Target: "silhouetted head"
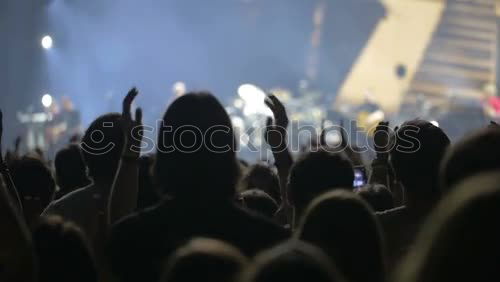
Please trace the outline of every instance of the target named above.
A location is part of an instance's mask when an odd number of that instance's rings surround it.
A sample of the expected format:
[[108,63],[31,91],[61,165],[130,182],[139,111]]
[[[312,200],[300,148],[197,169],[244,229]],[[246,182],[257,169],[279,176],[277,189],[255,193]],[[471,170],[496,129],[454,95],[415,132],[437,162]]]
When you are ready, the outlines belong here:
[[257,188],[265,192],[273,198],[277,202],[281,202],[280,186],[279,179],[277,175],[268,165],[260,164],[255,164],[249,167],[248,167],[242,179],[242,189],[245,190],[253,189]]
[[255,212],[264,216],[268,218],[273,218],[278,209],[278,205],[274,199],[265,192],[261,190],[257,189],[251,189],[240,193],[239,199],[244,207],[249,210]]
[[381,282],[385,281],[384,259],[381,230],[371,208],[354,193],[347,191],[331,191],[315,199],[307,209],[297,232],[298,238],[318,246],[330,256],[348,281],[357,282]]
[[447,196],[436,208],[424,226],[407,258],[401,268],[396,281],[414,282],[427,281],[431,282],[438,281],[500,281],[500,270],[498,266],[500,259],[500,225],[498,224],[500,216],[500,179],[498,170],[492,172],[476,175],[465,180],[451,190]]
[[500,129],[493,127],[489,127],[478,132],[463,139],[451,146],[444,158],[441,169],[441,189],[447,193],[449,189],[457,184],[462,180],[477,173],[495,169],[500,169]]
[[394,208],[394,201],[393,196],[391,192],[388,188],[383,185],[379,184],[367,184],[361,188],[356,191],[357,194],[369,204],[374,211],[379,212],[385,211]]
[[327,256],[319,249],[306,243],[296,240],[292,240],[263,252],[256,257],[253,264],[249,267],[241,277],[240,282],[279,282],[302,281],[327,282],[342,281],[339,274],[335,272],[336,268]]
[[99,117],[90,124],[83,137],[80,146],[82,150],[82,155],[85,163],[88,169],[88,175],[96,182],[102,181],[109,182],[113,180],[118,166],[123,149],[125,137],[120,123],[121,115],[117,113],[109,113]]
[[49,168],[39,159],[28,157],[24,157],[12,162],[10,167],[12,179],[16,187],[22,202],[24,213],[26,220],[29,225],[34,222],[53,199],[55,191],[55,181]]
[[291,169],[289,179],[289,187],[290,199],[294,205],[299,215],[314,198],[324,193],[333,189],[352,189],[354,178],[354,173],[352,164],[348,158],[342,153],[332,153],[325,151],[309,152],[297,160]]
[[40,282],[65,282],[69,281],[82,282],[92,282],[98,279],[97,271],[93,257],[88,244],[81,230],[71,223],[64,222],[60,217],[55,216],[47,218],[41,218],[41,222],[33,229],[33,242],[38,261],[38,277]]
[[395,136],[395,145],[390,155],[390,159],[397,178],[401,181],[405,189],[406,195],[410,200],[416,198],[434,201],[438,199],[440,194],[438,188],[438,176],[440,163],[450,143],[450,141],[446,134],[438,127],[427,121],[419,120],[412,120],[402,124]]
[[87,169],[83,160],[80,148],[77,144],[71,144],[57,152],[54,162],[56,178],[56,181],[60,189],[58,192],[58,198],[78,188],[88,185],[90,181],[87,177]]
[[185,94],[177,99],[170,105],[165,114],[158,138],[156,167],[155,172],[158,183],[167,193],[176,198],[198,199],[203,201],[219,199],[230,199],[234,196],[235,188],[239,175],[239,166],[236,156],[236,145],[232,126],[228,115],[223,107],[214,96],[206,92]]
[[193,239],[174,253],[169,260],[167,266],[162,282],[180,282],[203,281],[233,282],[235,278],[239,276],[248,263],[247,259],[239,250],[232,246],[218,240],[201,238],[199,239]]

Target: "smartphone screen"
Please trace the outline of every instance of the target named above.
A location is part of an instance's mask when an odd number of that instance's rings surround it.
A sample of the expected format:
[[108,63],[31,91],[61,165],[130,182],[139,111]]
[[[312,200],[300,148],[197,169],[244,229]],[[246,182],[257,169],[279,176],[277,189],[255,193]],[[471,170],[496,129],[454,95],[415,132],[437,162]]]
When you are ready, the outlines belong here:
[[353,187],[355,188],[359,188],[363,186],[367,183],[367,178],[365,169],[362,167],[355,167],[354,170],[354,176]]

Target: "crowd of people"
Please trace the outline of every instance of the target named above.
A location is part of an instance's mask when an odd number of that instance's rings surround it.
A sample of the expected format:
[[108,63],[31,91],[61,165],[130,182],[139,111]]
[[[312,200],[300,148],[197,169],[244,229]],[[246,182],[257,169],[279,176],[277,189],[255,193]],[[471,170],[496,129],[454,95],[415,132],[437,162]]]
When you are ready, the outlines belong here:
[[[453,145],[442,129],[425,120],[415,119],[394,127],[383,121],[375,129],[373,139],[376,157],[365,164],[344,135],[339,146],[326,145],[324,132],[309,150],[296,156],[291,153],[287,141],[288,114],[282,103],[271,93],[264,101],[274,115],[268,119],[264,138],[273,154],[274,161],[250,164],[237,158],[238,147],[229,116],[217,98],[208,92],[192,92],[175,99],[166,110],[158,135],[155,154],[141,155],[142,131],[142,112],[139,107],[132,115],[131,106],[139,90],[134,88],[124,97],[122,113],[106,113],[94,120],[80,139],[75,139],[48,161],[41,150],[20,154],[18,147],[0,155],[0,281],[79,282],[176,282],[199,281],[228,282],[279,282],[284,281],[366,282],[497,281],[500,277],[500,173],[500,126],[491,122]],[[366,186],[354,189],[355,168],[361,165],[368,172]],[[0,125],[0,142],[4,129]]]

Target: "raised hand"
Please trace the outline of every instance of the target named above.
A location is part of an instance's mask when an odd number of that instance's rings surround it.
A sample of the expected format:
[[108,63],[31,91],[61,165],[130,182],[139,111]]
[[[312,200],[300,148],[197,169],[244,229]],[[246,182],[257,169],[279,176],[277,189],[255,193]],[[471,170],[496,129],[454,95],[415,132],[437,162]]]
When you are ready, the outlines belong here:
[[264,101],[267,107],[268,106],[272,112],[274,116],[275,120],[275,125],[285,128],[287,128],[289,121],[286,111],[285,107],[284,106],[278,98],[272,94],[269,94],[265,101]]
[[286,141],[287,137],[286,130],[289,124],[289,120],[284,105],[280,102],[278,98],[271,94],[264,101],[267,107],[272,111],[274,118],[268,117],[264,137],[266,142],[269,144],[273,151],[286,149]]
[[280,192],[282,200],[281,205],[276,214],[275,217],[281,224],[289,224],[293,223],[293,209],[288,200],[287,185],[287,181],[290,168],[293,163],[292,157],[287,147],[287,129],[289,122],[289,120],[284,106],[275,95],[270,94],[264,101],[267,107],[272,111],[274,118],[269,117],[267,120],[267,124],[264,136],[265,140],[271,148],[275,160],[275,164],[278,170],[278,174],[280,179]]
[[387,159],[391,144],[390,135],[389,136],[390,132],[389,122],[380,122],[377,126],[374,133],[374,147],[377,153],[377,158]]
[[[122,119],[121,123],[126,138],[122,158],[113,183],[108,203],[108,216],[103,225],[109,226],[124,216],[130,214],[135,208],[137,204],[138,184],[138,159],[140,155],[140,144],[142,140],[143,127],[142,122],[142,109],[137,108],[135,114],[135,121],[132,117],[131,110],[132,102],[138,94],[138,90],[134,87],[127,94],[123,101]],[[102,231],[103,226],[100,226],[100,231]],[[102,236],[105,232],[99,232]]]
[[18,196],[17,190],[12,180],[11,176],[4,159],[2,152],[3,129],[3,113],[0,109],[0,173],[3,177],[4,182],[11,197],[11,199],[13,203],[17,208],[20,213],[22,213],[22,206],[19,195]]
[[135,159],[139,158],[140,154],[140,145],[143,137],[142,112],[142,108],[137,108],[135,114],[135,121],[132,117],[131,112],[132,101],[133,102],[138,93],[137,89],[134,86],[128,93],[125,97],[123,101],[122,120],[122,127],[124,131],[126,139],[123,153],[123,157]]

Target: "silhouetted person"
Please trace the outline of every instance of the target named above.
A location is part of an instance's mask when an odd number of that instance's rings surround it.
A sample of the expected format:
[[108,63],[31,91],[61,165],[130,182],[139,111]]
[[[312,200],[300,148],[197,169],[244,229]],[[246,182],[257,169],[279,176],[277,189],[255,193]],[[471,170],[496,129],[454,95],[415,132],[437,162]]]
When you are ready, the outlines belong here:
[[121,115],[116,113],[110,113],[99,117],[93,121],[86,131],[82,140],[81,147],[83,159],[87,167],[88,175],[92,181],[90,185],[76,190],[53,202],[49,206],[43,213],[44,216],[51,215],[59,215],[66,220],[76,223],[85,233],[88,238],[93,242],[97,238],[102,226],[105,222],[105,215],[110,191],[120,159],[123,148],[124,140],[124,134],[120,124]]
[[348,158],[342,153],[332,153],[325,151],[309,152],[294,163],[291,169],[288,183],[290,199],[295,208],[295,222],[299,220],[305,209],[313,199],[325,192],[335,189],[343,189],[352,190],[354,178],[354,173],[352,164]]
[[[30,230],[21,214],[20,204],[16,193],[15,197],[10,195],[9,190],[5,184],[4,179],[11,179],[10,174],[3,163],[2,154],[0,154],[0,225],[1,230],[0,235],[0,281],[25,282],[35,282],[39,281],[37,275],[37,265]],[[2,138],[2,113],[0,109],[0,145]]]
[[385,260],[380,226],[371,209],[360,197],[350,191],[333,191],[322,195],[314,200],[306,211],[296,235],[300,239],[315,245],[319,247],[327,253],[347,280],[354,282],[385,282]]
[[357,190],[356,189],[356,193],[368,203],[374,211],[379,212],[385,211],[394,208],[394,201],[393,196],[391,192],[388,188],[383,185],[379,184],[368,184]]
[[98,274],[90,247],[84,235],[80,229],[71,223],[64,222],[62,218],[55,216],[53,217],[43,218],[39,224],[33,229],[33,242],[38,260],[38,281],[43,282],[65,282],[69,281],[82,282],[98,282]]
[[56,153],[54,162],[56,181],[59,188],[56,194],[56,200],[67,194],[79,188],[85,187],[91,183],[87,176],[87,171],[79,145],[75,144],[70,144]]
[[178,249],[169,260],[163,277],[161,282],[181,282],[202,281],[233,282],[241,273],[248,263],[248,259],[237,249],[230,245],[221,241],[210,239],[201,238],[194,239]]
[[10,166],[12,179],[19,194],[22,203],[24,215],[26,221],[29,227],[37,220],[40,215],[53,199],[55,191],[55,182],[50,170],[41,160],[30,157],[24,157],[20,159],[13,161]]
[[440,191],[438,187],[439,177],[439,167],[450,141],[446,134],[439,128],[429,122],[421,120],[414,120],[403,123],[395,135],[395,142],[394,147],[390,154],[390,159],[396,178],[403,184],[405,195],[404,206],[386,211],[379,214],[388,248],[388,254],[390,263],[397,261],[408,249],[420,227],[421,223],[440,199]]
[[63,147],[72,140],[75,135],[80,135],[82,130],[81,127],[81,116],[79,111],[75,107],[71,99],[66,96],[62,96],[60,102],[60,107],[56,100],[52,104],[50,110],[52,114],[52,118],[49,123],[49,127],[47,129],[47,141],[49,144],[48,154],[51,158],[55,155],[56,151]]
[[[109,247],[113,272],[124,281],[157,281],[161,271],[158,265],[178,247],[193,237],[207,237],[223,240],[241,249],[244,254],[251,255],[286,238],[287,232],[264,218],[248,213],[234,204],[235,190],[239,175],[239,166],[235,152],[236,148],[234,135],[230,120],[225,110],[215,97],[208,93],[191,93],[178,98],[170,106],[165,113],[158,137],[155,173],[158,184],[171,199],[162,201],[159,205],[132,215],[120,221],[113,227]],[[123,246],[127,246],[127,251],[123,253]]]
[[279,204],[281,201],[280,186],[279,179],[277,173],[272,170],[269,166],[262,164],[254,164],[247,168],[246,172],[242,178],[242,190],[259,189],[265,192],[275,200]]
[[239,198],[240,203],[241,202],[242,206],[251,211],[255,212],[264,216],[270,219],[272,219],[278,209],[278,205],[274,199],[264,191],[257,189],[251,189],[240,193]]
[[445,193],[462,180],[477,173],[495,169],[500,169],[500,128],[490,126],[463,139],[454,144],[447,153],[443,161],[441,173],[441,189]]
[[343,281],[337,270],[328,257],[320,249],[300,241],[292,240],[263,252],[256,257],[253,264],[246,270],[239,281],[242,282],[276,282],[305,281],[324,282]]
[[396,281],[407,282],[478,281],[500,281],[500,270],[498,266],[500,259],[500,227],[499,223],[500,215],[500,179],[498,170],[492,172],[481,174],[468,178],[463,182],[452,189],[447,197],[438,206],[424,226],[413,248],[399,271]]

